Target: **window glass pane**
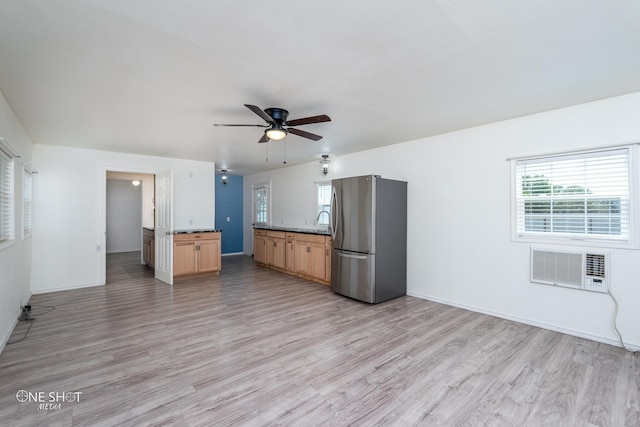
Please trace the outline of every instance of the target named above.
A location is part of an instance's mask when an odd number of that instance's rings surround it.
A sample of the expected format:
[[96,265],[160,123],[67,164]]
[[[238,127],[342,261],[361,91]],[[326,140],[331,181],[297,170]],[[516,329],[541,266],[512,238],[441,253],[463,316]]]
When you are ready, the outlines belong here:
[[31,236],[32,228],[32,183],[33,181],[31,172],[25,169],[23,177],[23,237]]
[[4,152],[0,151],[0,241],[11,239],[13,238],[13,212],[14,208],[13,204],[13,160],[8,157]]
[[269,188],[268,184],[262,184],[258,185],[255,185],[253,189],[254,195],[254,223],[259,224],[265,225],[269,223]]
[[517,160],[515,169],[516,235],[520,236],[531,235],[571,238],[595,238],[626,242],[630,241],[630,193],[629,189],[630,161],[629,148],[554,156],[545,158]]
[[324,182],[322,183],[318,183],[317,187],[318,199],[318,209],[317,207],[318,216],[317,225],[325,226],[329,224],[330,212],[331,186],[330,182]]

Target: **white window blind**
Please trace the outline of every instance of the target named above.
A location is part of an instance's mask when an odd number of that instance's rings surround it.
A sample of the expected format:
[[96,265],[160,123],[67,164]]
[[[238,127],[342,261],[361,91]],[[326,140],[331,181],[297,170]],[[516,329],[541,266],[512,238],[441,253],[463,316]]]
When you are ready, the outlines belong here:
[[14,209],[13,192],[13,160],[4,151],[0,150],[0,241],[9,240],[13,238],[13,213]]
[[515,231],[517,237],[548,237],[566,239],[599,240],[630,243],[631,196],[630,191],[630,148],[626,147],[607,150],[554,156],[550,157],[515,160]]
[[23,237],[27,237],[31,235],[32,231],[32,209],[33,175],[31,171],[24,167],[23,174]]
[[269,224],[270,186],[267,182],[263,184],[256,184],[253,186],[254,202],[254,224],[265,225]]
[[318,218],[318,225],[328,225],[330,217],[331,189],[331,182],[321,182],[317,184],[318,208],[317,206]]

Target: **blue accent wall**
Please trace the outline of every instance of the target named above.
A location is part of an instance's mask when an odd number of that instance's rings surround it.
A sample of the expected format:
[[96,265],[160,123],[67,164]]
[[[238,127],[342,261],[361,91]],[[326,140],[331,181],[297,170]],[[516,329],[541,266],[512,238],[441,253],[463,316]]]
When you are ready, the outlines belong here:
[[221,175],[215,174],[215,228],[222,230],[222,254],[235,253],[239,253],[243,251],[243,176],[238,176],[228,175],[227,184],[222,184]]

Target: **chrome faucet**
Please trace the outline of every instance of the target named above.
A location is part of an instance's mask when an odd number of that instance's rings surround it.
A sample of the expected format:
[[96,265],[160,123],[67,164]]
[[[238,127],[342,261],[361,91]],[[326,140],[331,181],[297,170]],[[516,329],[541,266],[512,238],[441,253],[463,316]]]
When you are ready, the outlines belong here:
[[316,228],[319,224],[319,220],[322,214],[325,213],[329,216],[329,221],[330,219],[330,213],[328,211],[324,210],[323,210],[317,215],[316,222]]

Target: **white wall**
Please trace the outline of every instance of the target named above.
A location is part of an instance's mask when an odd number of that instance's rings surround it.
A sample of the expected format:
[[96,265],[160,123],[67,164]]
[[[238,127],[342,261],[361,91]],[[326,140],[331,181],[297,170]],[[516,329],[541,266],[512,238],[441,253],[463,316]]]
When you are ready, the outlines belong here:
[[[0,350],[1,352],[12,331],[20,311],[20,305],[26,303],[30,299],[31,261],[30,253],[32,241],[32,237],[22,238],[22,179],[23,163],[30,164],[32,153],[32,142],[25,132],[2,94],[0,94],[0,135],[21,157],[14,160],[14,179],[15,225],[15,239],[12,243],[0,245]],[[33,179],[35,187],[39,181],[37,173]]]
[[[388,178],[408,181],[408,293],[412,295],[614,344],[618,341],[612,325],[614,306],[607,295],[529,283],[529,244],[510,241],[510,169],[508,157],[585,148],[640,140],[640,92],[627,95],[362,152],[332,159],[330,178],[375,174]],[[314,215],[315,181],[322,180],[317,161],[308,164],[245,177],[245,253],[252,253],[251,210],[251,187],[254,182],[272,181],[273,224],[300,225]],[[628,344],[640,347],[640,312],[637,308],[640,292],[637,267],[640,263],[640,250],[611,249],[611,286],[620,303],[618,326]]]
[[130,180],[111,179],[107,178],[106,207],[106,252],[111,253],[141,251],[142,247],[142,182],[135,187]]
[[174,185],[174,229],[214,228],[214,179],[215,167],[214,163],[71,148],[38,144],[33,144],[33,165],[39,171],[38,180],[34,187],[34,213],[33,270],[30,289],[35,293],[104,284],[105,258],[105,223],[106,171],[124,171],[153,174],[169,169],[173,169]]
[[118,179],[131,181],[136,180],[141,181],[142,193],[142,221],[143,227],[148,227],[153,228],[155,224],[155,220],[154,216],[155,212],[154,200],[155,196],[155,177],[151,174],[145,174],[122,172],[107,171],[107,179]]

